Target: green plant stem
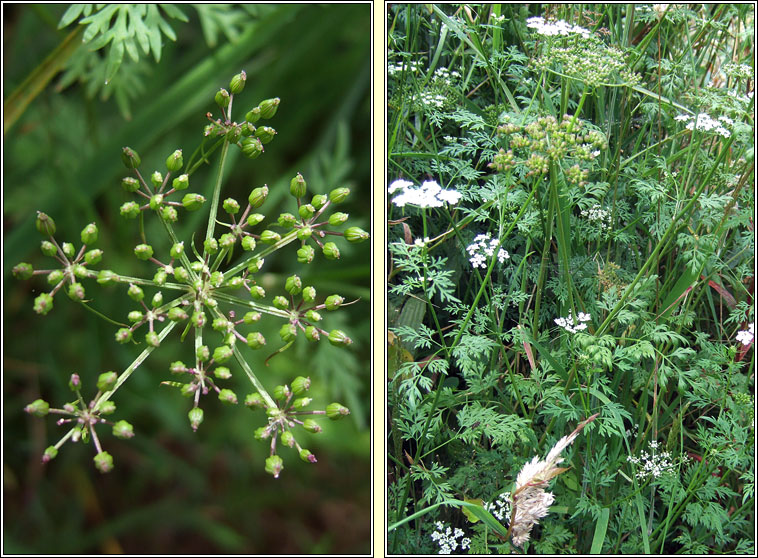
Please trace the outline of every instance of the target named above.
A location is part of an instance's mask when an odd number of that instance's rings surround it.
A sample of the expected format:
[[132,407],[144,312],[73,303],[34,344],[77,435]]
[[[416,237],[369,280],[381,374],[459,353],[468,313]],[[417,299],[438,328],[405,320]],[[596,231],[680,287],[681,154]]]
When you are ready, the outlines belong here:
[[[206,241],[207,241],[213,238],[216,218],[220,196],[221,186],[223,179],[224,169],[228,153],[230,143],[225,139],[221,151],[218,171],[212,194],[208,223],[206,233]],[[207,255],[204,247],[203,256]]]

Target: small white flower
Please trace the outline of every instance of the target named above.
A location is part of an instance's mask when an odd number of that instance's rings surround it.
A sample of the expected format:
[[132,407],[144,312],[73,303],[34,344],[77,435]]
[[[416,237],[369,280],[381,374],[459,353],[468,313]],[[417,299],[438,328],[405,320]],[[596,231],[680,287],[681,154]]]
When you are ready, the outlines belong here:
[[583,312],[579,312],[578,316],[574,317],[570,312],[566,318],[560,317],[555,319],[554,322],[560,327],[571,333],[575,333],[587,329],[587,324],[583,322],[591,322],[591,315]]
[[588,30],[578,26],[572,25],[562,20],[548,22],[543,18],[538,16],[527,19],[527,27],[535,29],[538,34],[545,36],[558,36],[556,35],[567,36],[570,34],[581,34],[584,38],[588,38],[591,34]]
[[740,342],[745,346],[749,345],[753,342],[754,338],[754,324],[750,324],[747,330],[739,331],[736,335],[736,340]]
[[461,194],[455,190],[447,190],[443,189],[434,181],[429,180],[425,181],[418,187],[414,186],[413,183],[406,180],[399,179],[395,181],[389,186],[388,191],[391,194],[399,190],[402,191],[392,199],[392,203],[399,207],[403,207],[407,204],[425,208],[440,207],[446,203],[454,205],[460,200]]
[[[447,527],[440,520],[435,523],[437,530],[431,533],[430,537],[439,545],[440,549],[437,554],[450,554],[457,549],[460,543],[461,550],[469,549],[470,543],[469,537],[463,537],[464,533],[459,527],[453,530],[448,526]],[[456,539],[461,539],[460,542]]]
[[[483,269],[487,269],[487,259],[492,257],[496,248],[499,244],[499,239],[492,239],[489,233],[485,234],[480,234],[475,237],[472,243],[466,249],[469,254],[471,265],[475,268],[479,267]],[[502,264],[505,260],[510,258],[509,254],[505,249],[500,248],[497,255],[498,261]]]
[[640,457],[628,456],[627,461],[640,467],[636,474],[637,478],[644,481],[650,478],[657,478],[664,474],[669,473],[674,471],[674,464],[671,460],[671,456],[669,452],[657,452],[659,444],[657,441],[651,441],[649,445],[651,452],[641,451]]

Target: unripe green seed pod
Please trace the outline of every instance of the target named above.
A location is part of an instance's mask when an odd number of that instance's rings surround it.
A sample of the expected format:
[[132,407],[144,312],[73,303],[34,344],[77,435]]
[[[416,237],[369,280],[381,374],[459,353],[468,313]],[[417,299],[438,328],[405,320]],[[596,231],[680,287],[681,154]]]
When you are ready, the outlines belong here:
[[253,124],[259,120],[261,111],[259,107],[256,107],[245,114],[245,120],[249,123]]
[[228,91],[222,88],[216,93],[214,98],[216,103],[220,108],[224,108],[228,107],[230,100],[230,96]]
[[281,240],[281,236],[277,233],[268,229],[267,229],[262,232],[260,237],[260,241],[266,244],[274,244]]
[[57,249],[56,245],[52,242],[45,240],[41,241],[41,250],[44,255],[49,256],[55,256],[57,253]]
[[270,143],[274,138],[277,132],[272,128],[268,126],[261,126],[255,129],[255,135],[260,141],[263,145]]
[[132,331],[128,328],[121,328],[115,333],[115,338],[117,342],[123,344],[131,341],[132,337]]
[[239,403],[236,395],[231,389],[225,388],[220,391],[218,395],[219,400],[223,403],[232,405]]
[[267,184],[263,186],[258,188],[254,188],[249,196],[249,202],[252,208],[257,208],[261,206],[265,201],[268,195],[269,191]]
[[106,451],[102,451],[93,458],[96,467],[99,472],[103,473],[107,473],[112,470],[114,465],[112,456]]
[[199,361],[203,362],[207,361],[210,357],[210,351],[208,345],[202,345],[196,348],[196,356]]
[[338,420],[350,414],[349,409],[338,403],[330,403],[326,408],[326,415],[329,419],[334,420]]
[[134,249],[134,253],[137,258],[141,260],[147,260],[153,256],[153,249],[150,245],[146,244],[138,244]]
[[174,270],[174,278],[178,281],[185,283],[189,281],[189,272],[185,268],[181,266],[177,266]]
[[179,321],[187,319],[189,317],[186,311],[179,307],[172,307],[167,313],[169,320],[174,321]]
[[325,302],[325,306],[327,310],[331,311],[335,310],[340,307],[343,301],[344,303],[344,298],[336,294],[328,296]]
[[329,335],[328,339],[331,344],[337,346],[347,346],[352,344],[352,340],[341,330],[332,330]]
[[34,305],[33,307],[35,312],[42,315],[46,315],[53,307],[53,297],[48,293],[42,293],[35,298]]
[[226,139],[229,143],[236,144],[242,136],[242,131],[240,125],[234,124],[229,127],[226,133]]
[[222,248],[231,249],[234,245],[236,241],[236,236],[231,233],[223,233],[219,240],[219,246]]
[[202,261],[196,260],[192,262],[190,266],[192,270],[193,271],[198,274],[199,274],[204,271],[203,270],[204,264]]
[[181,361],[175,361],[170,364],[169,369],[172,374],[179,374],[186,373],[188,369],[185,364]]
[[48,276],[47,280],[49,284],[53,285],[57,285],[61,281],[64,279],[64,274],[62,270],[53,270]]
[[246,157],[254,160],[260,156],[264,152],[263,143],[259,138],[250,136],[251,137],[245,137],[241,142],[241,148],[242,152]]
[[244,280],[240,276],[236,276],[231,278],[226,281],[225,286],[233,289],[237,289],[241,288],[244,284]]
[[56,231],[56,226],[54,220],[46,214],[42,212],[38,211],[36,220],[35,224],[38,231],[42,234],[48,236],[53,236]]
[[298,376],[293,381],[291,385],[291,390],[294,395],[299,395],[305,392],[310,388],[311,382],[309,377]]
[[265,297],[265,291],[262,286],[256,285],[252,287],[251,286],[250,294],[253,299],[259,300]]
[[272,474],[275,479],[279,477],[280,474],[283,469],[283,461],[278,455],[274,455],[267,458],[265,464],[265,472]]
[[72,373],[70,377],[69,383],[69,387],[72,391],[76,391],[81,385],[81,381],[79,375],[76,373]]
[[288,385],[276,385],[273,391],[273,395],[275,399],[281,400],[285,399],[291,395],[291,391]]
[[134,310],[129,312],[127,317],[130,322],[135,323],[140,322],[143,318],[144,316],[142,312],[137,310]]
[[168,171],[173,172],[179,171],[183,165],[182,149],[177,149],[166,159],[166,164]]
[[343,202],[349,195],[350,191],[347,187],[340,187],[342,188],[337,188],[331,191],[329,195],[329,199],[331,203],[336,204]]
[[155,331],[151,331],[146,334],[145,339],[148,346],[156,348],[160,346],[160,340],[158,335]]
[[274,298],[272,302],[274,306],[275,307],[279,309],[287,309],[289,305],[289,302],[287,298],[283,296],[279,295],[275,297]]
[[189,187],[189,178],[187,174],[183,174],[173,179],[172,183],[172,187],[176,190],[183,190]]
[[175,259],[179,258],[184,252],[184,241],[173,244],[173,245],[170,251],[170,256]]
[[252,332],[247,335],[246,340],[247,345],[253,349],[259,349],[266,345],[266,341],[263,335],[259,332]]
[[156,284],[160,286],[165,285],[167,278],[168,274],[165,269],[161,268],[156,271],[153,280]]
[[311,237],[313,231],[311,227],[307,226],[302,226],[304,227],[299,228],[297,232],[297,238],[302,241],[304,241]]
[[231,378],[232,374],[229,368],[223,366],[219,366],[214,369],[214,374],[217,378],[225,380]]
[[158,171],[154,171],[151,175],[151,181],[153,185],[157,188],[161,186],[163,182],[163,175]]
[[205,326],[207,322],[206,315],[203,311],[195,311],[192,316],[191,320],[195,328],[199,329]]
[[279,215],[277,222],[281,227],[286,228],[292,228],[297,221],[296,217],[290,213],[283,213]]
[[256,392],[257,393],[252,393],[247,395],[244,403],[247,407],[254,408],[261,408],[265,407],[265,403],[263,398],[260,394]]
[[294,296],[298,294],[302,291],[302,281],[296,274],[287,278],[285,284],[285,290],[290,294]]
[[248,216],[247,220],[247,224],[250,226],[254,226],[262,222],[265,217],[263,214],[257,213],[255,213]]
[[121,154],[122,160],[125,166],[129,169],[134,169],[139,167],[141,163],[141,160],[137,152],[132,149],[128,147],[124,147]]
[[249,273],[254,273],[258,272],[261,268],[264,262],[264,260],[258,257],[251,259],[248,265],[247,269]]
[[335,260],[340,258],[340,252],[338,248],[334,242],[328,242],[324,244],[322,251],[325,257],[331,260]]
[[292,408],[297,409],[302,409],[304,408],[312,402],[312,398],[308,397],[302,397],[295,399],[292,403]]
[[315,208],[310,204],[305,204],[298,207],[298,212],[299,216],[303,219],[310,219],[315,213]]
[[160,208],[163,203],[164,196],[161,194],[156,194],[150,197],[149,206],[152,210],[156,210],[160,209]]
[[38,399],[27,405],[24,409],[24,411],[37,417],[41,417],[46,416],[49,412],[49,404],[45,401],[41,399]]
[[128,422],[124,420],[120,420],[113,425],[113,435],[121,439],[131,439],[134,435],[133,426]]
[[84,261],[89,265],[94,265],[100,262],[102,258],[103,251],[99,249],[88,250],[84,255]]
[[311,433],[318,433],[322,432],[322,427],[314,420],[309,418],[304,420],[302,425],[305,430]]
[[114,413],[116,409],[115,403],[109,400],[100,405],[100,415],[109,415]]
[[300,459],[306,462],[312,463],[316,463],[317,461],[315,455],[311,453],[308,449],[302,448],[299,452]]
[[140,302],[144,297],[144,292],[142,288],[134,284],[130,284],[128,289],[128,293],[129,297],[136,302]]
[[212,322],[212,329],[219,332],[226,332],[229,328],[231,324],[227,319],[223,317],[218,317],[220,318],[215,318]]
[[313,196],[311,203],[312,206],[317,210],[321,209],[327,201],[327,196],[322,194],[318,194]]
[[183,197],[182,202],[183,207],[189,211],[193,211],[197,210],[201,208],[205,201],[205,197],[199,194],[195,193],[188,193]]
[[307,190],[307,186],[306,182],[300,172],[295,177],[291,179],[290,184],[290,192],[294,197],[299,198],[303,197]]
[[244,236],[241,243],[243,250],[248,251],[252,251],[255,249],[256,245],[255,239],[251,236]]
[[283,445],[285,445],[290,448],[294,447],[295,441],[294,435],[288,430],[281,434],[280,439]]
[[243,122],[240,126],[241,132],[243,137],[249,137],[253,135],[255,133],[256,127],[248,122]]
[[319,330],[315,327],[310,325],[305,328],[305,338],[312,342],[320,341],[320,334]]
[[341,212],[336,212],[330,216],[328,221],[331,226],[337,226],[342,224],[348,219],[349,215],[345,213]]
[[309,321],[314,322],[318,322],[322,320],[321,314],[318,312],[314,310],[308,310],[305,315],[306,319]]
[[309,303],[314,301],[316,296],[316,289],[312,286],[306,286],[303,290],[302,295],[303,301]]
[[262,441],[269,437],[270,433],[267,429],[266,427],[260,427],[255,430],[254,434],[254,438],[257,440]]
[[29,279],[33,274],[33,268],[31,264],[24,262],[22,262],[13,267],[12,271],[13,275],[16,279],[23,280]]
[[45,451],[42,457],[42,462],[45,463],[49,462],[57,456],[58,452],[57,448],[54,447],[56,446],[49,446]]
[[98,238],[98,229],[95,223],[90,223],[82,230],[81,235],[81,239],[83,244],[92,244],[96,242]]
[[215,254],[218,250],[218,241],[214,238],[209,238],[204,241],[204,247],[205,251],[209,254]]
[[285,343],[292,341],[296,338],[297,332],[297,327],[293,324],[289,323],[285,324],[281,327],[279,332],[280,336]]
[[61,248],[64,254],[70,259],[74,257],[75,252],[75,248],[73,244],[68,242],[63,242],[61,246]]
[[246,78],[246,74],[244,70],[237,74],[231,79],[229,88],[232,94],[238,94],[242,92],[245,86]]
[[213,358],[214,362],[220,364],[225,362],[232,358],[233,354],[232,348],[226,345],[223,345],[216,348],[213,353]]
[[124,190],[128,192],[137,192],[140,188],[140,184],[136,178],[130,177],[126,177],[122,179],[121,185]]
[[176,222],[178,219],[178,213],[174,206],[165,206],[160,209],[160,214],[163,220],[169,222]]
[[139,215],[140,211],[140,206],[135,202],[131,201],[123,204],[120,208],[120,212],[121,216],[131,219],[135,218]]
[[247,312],[243,317],[243,320],[245,324],[251,324],[256,322],[260,320],[262,316],[260,312],[249,311],[251,312]]
[[70,267],[77,278],[84,278],[88,276],[88,271],[86,267],[84,265],[80,264],[75,264]]
[[204,410],[198,407],[194,407],[189,411],[188,416],[193,431],[197,431],[198,427],[203,422],[204,416]]
[[196,385],[192,383],[183,384],[180,390],[181,395],[187,398],[193,397],[194,394],[198,389]]
[[235,199],[231,198],[226,198],[223,203],[223,207],[224,211],[231,215],[237,214],[240,209],[240,205]]
[[102,285],[109,285],[117,282],[117,275],[110,270],[101,270],[98,275],[97,282]]
[[153,308],[157,308],[163,304],[163,296],[161,292],[156,292],[151,301],[151,305]]
[[266,119],[270,119],[276,114],[278,107],[280,103],[280,99],[278,97],[276,98],[267,99],[259,103],[258,107],[257,107],[260,111],[260,117]]
[[109,372],[101,373],[99,376],[96,384],[99,391],[106,392],[112,390],[116,383],[118,379],[118,374],[113,371],[107,371]]
[[361,228],[357,227],[350,227],[344,231],[344,235],[348,242],[355,243],[359,243],[364,241],[369,238],[369,234]]

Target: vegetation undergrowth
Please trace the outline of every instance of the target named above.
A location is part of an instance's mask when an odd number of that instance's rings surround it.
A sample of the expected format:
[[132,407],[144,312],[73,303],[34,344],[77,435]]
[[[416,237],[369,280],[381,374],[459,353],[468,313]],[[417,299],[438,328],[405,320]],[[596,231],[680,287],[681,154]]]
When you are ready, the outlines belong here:
[[754,553],[754,67],[754,9],[752,5],[415,5],[393,4],[388,8],[388,240],[389,244],[388,433],[388,548],[391,553]]

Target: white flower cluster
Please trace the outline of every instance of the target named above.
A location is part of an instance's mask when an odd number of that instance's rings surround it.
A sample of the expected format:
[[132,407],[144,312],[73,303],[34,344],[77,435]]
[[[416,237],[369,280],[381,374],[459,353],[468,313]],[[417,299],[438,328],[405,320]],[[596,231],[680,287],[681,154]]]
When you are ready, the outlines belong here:
[[739,64],[730,62],[726,62],[721,68],[724,73],[732,77],[739,79],[753,79],[755,74],[753,70],[749,65],[745,64]]
[[750,324],[747,330],[739,331],[736,335],[736,340],[740,342],[745,346],[749,345],[753,342],[754,336],[754,324]]
[[570,24],[562,20],[552,21],[548,22],[543,18],[538,16],[527,19],[527,27],[535,29],[540,35],[547,36],[555,36],[559,35],[566,36],[570,34],[580,34],[585,38],[590,37],[590,31],[584,28]]
[[747,95],[741,95],[738,91],[730,89],[731,90],[727,90],[727,95],[741,103],[746,104],[750,103],[753,99],[754,93],[753,91],[748,92]]
[[[464,533],[460,528],[451,529],[448,525],[447,527],[440,520],[434,523],[438,530],[431,534],[432,539],[439,544],[440,548],[438,554],[450,554],[457,549],[460,543],[461,551],[469,548],[471,540],[467,537],[463,537]],[[461,538],[460,542],[457,539]]]
[[510,522],[511,506],[511,496],[510,492],[502,492],[493,504],[487,502],[483,504],[484,509],[488,511],[501,522],[505,521]]
[[556,324],[571,333],[575,333],[579,331],[587,329],[587,323],[583,323],[591,320],[591,315],[586,313],[581,312],[575,317],[570,313],[566,318],[560,317],[554,320]]
[[[493,256],[495,248],[499,245],[499,239],[492,239],[490,233],[485,234],[480,234],[475,237],[472,243],[466,248],[470,256],[470,262],[474,268],[480,267],[486,269],[487,266],[486,259]],[[501,248],[498,252],[497,258],[501,264],[510,257],[509,253],[505,250]]]
[[436,80],[444,82],[447,85],[451,85],[451,77],[456,79],[460,77],[460,72],[453,70],[452,72],[447,68],[441,67],[434,71],[434,77]]
[[640,457],[628,456],[626,461],[642,467],[636,474],[637,478],[643,481],[651,477],[657,478],[666,473],[673,472],[674,464],[670,459],[670,452],[655,453],[659,445],[657,441],[650,441],[650,447],[653,451],[649,454],[646,452],[641,452]]
[[434,181],[424,181],[421,186],[417,187],[411,182],[403,179],[397,179],[388,187],[388,193],[392,194],[399,190],[401,192],[392,199],[392,203],[399,207],[403,207],[407,204],[413,205],[424,208],[442,207],[444,203],[448,203],[452,205],[457,204],[461,197],[460,193],[453,189],[448,190],[442,189],[438,183]]
[[424,91],[419,94],[418,100],[423,104],[429,107],[436,108],[442,108],[447,97],[443,95],[439,94],[434,94],[428,91]]
[[407,66],[405,62],[399,62],[396,64],[389,64],[387,71],[389,76],[393,76],[396,74],[401,73],[405,70],[409,71],[414,74],[418,73],[420,69],[421,62],[417,60],[412,60],[407,62]]
[[688,122],[685,127],[690,130],[696,129],[703,132],[713,131],[726,138],[730,137],[731,133],[724,125],[733,126],[733,120],[726,116],[721,116],[716,119],[711,118],[707,113],[700,113],[695,117],[686,114],[682,114],[675,117],[675,121]]
[[581,211],[581,216],[586,218],[592,223],[600,226],[601,230],[611,229],[611,216],[610,212],[602,208],[601,204],[594,204],[590,209]]

